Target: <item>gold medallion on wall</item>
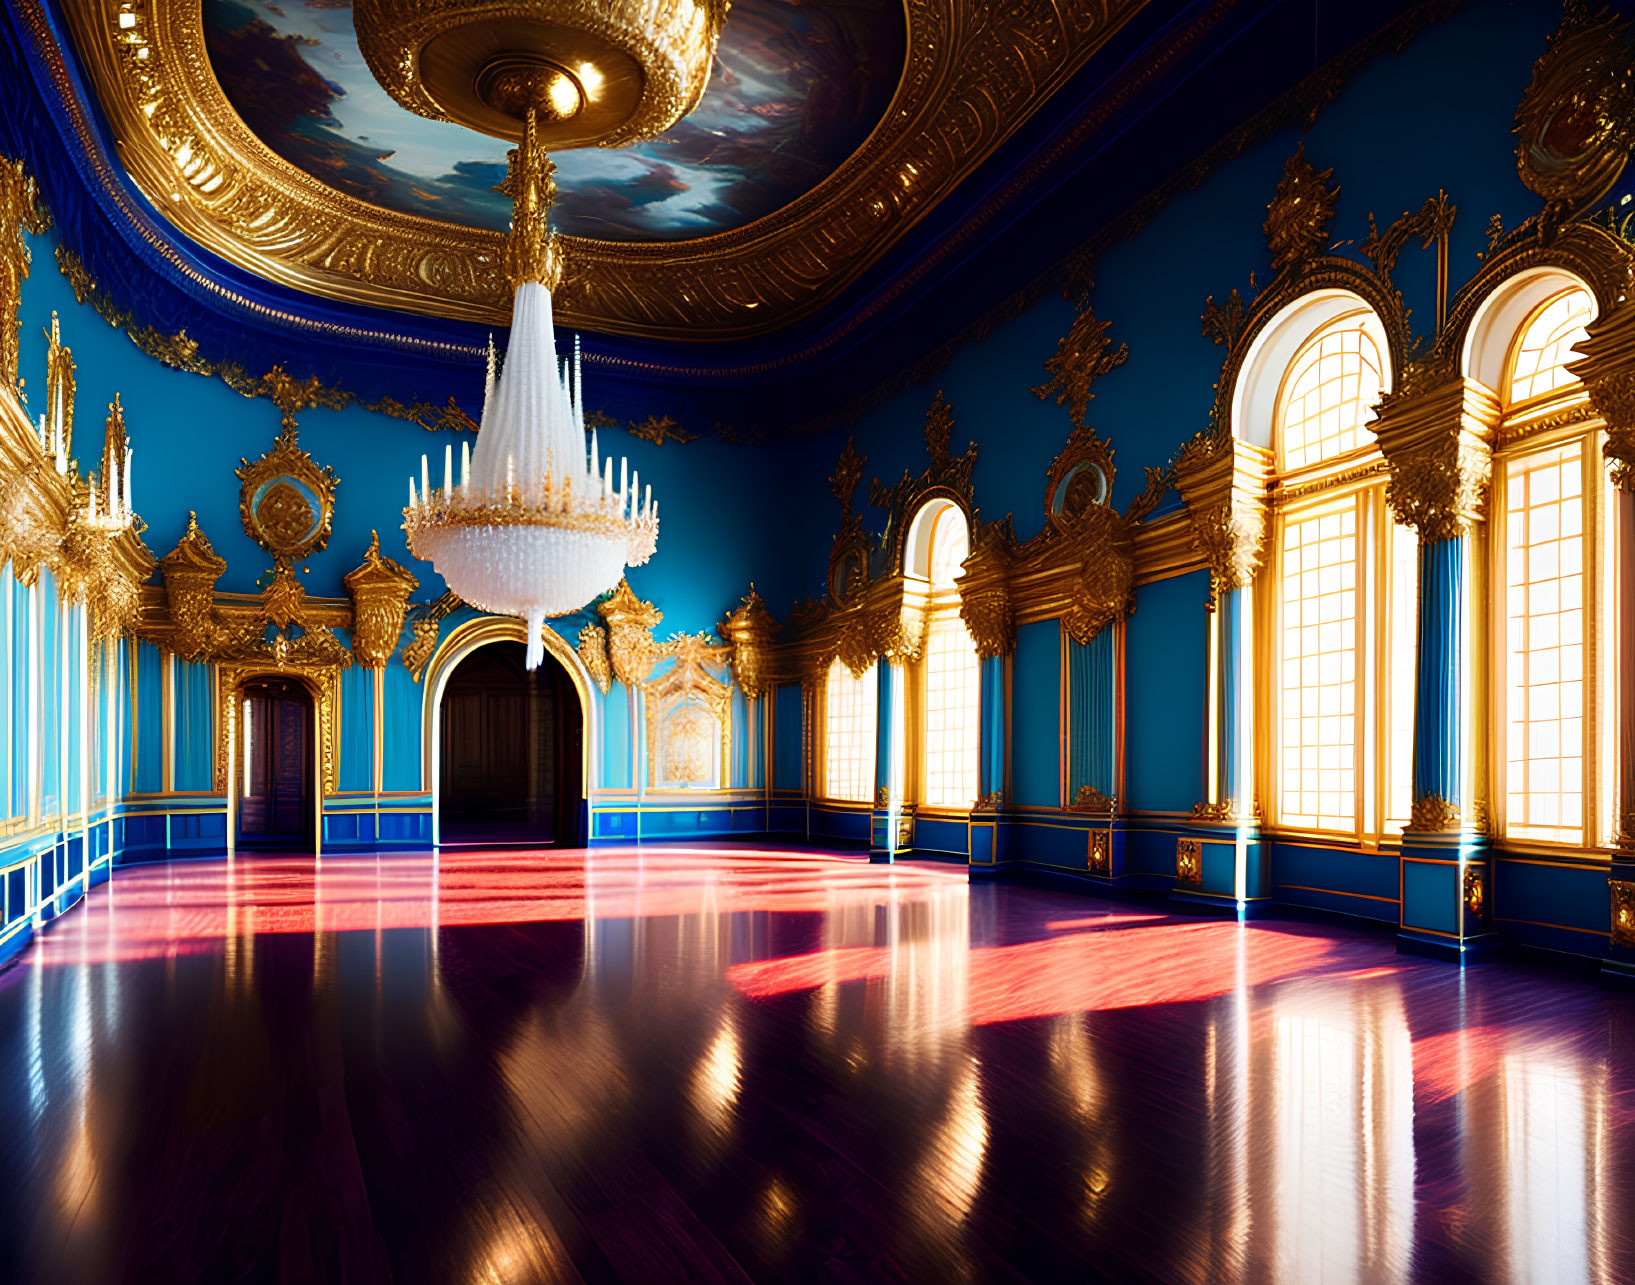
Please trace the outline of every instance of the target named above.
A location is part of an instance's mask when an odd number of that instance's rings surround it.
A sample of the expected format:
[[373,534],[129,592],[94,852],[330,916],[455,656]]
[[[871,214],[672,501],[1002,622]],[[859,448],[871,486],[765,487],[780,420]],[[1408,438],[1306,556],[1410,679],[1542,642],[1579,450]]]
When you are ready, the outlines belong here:
[[299,562],[324,548],[331,533],[334,505],[334,493],[338,480],[330,468],[319,465],[299,446],[293,421],[287,418],[271,450],[254,462],[243,460],[236,473],[241,481],[240,512],[245,532],[284,566]]

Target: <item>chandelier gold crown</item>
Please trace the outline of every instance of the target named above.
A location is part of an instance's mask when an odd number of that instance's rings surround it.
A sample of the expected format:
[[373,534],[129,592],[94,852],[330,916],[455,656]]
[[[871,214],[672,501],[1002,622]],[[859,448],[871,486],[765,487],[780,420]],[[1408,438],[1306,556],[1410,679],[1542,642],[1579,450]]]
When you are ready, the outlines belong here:
[[544,144],[553,149],[593,146],[618,147],[661,134],[694,108],[705,90],[729,3],[718,0],[354,0],[353,15],[358,44],[375,79],[401,106],[430,119],[455,122],[498,137],[517,139],[526,108],[536,107]]

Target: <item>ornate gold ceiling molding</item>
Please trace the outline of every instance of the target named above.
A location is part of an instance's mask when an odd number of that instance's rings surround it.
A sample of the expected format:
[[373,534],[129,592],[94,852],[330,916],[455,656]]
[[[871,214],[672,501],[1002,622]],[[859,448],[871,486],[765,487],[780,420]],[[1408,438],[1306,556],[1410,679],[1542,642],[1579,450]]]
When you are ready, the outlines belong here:
[[[569,273],[556,309],[563,324],[614,334],[670,339],[725,339],[768,332],[812,311],[865,270],[1007,138],[1141,6],[1144,0],[1023,0],[1001,6],[973,6],[954,0],[905,0],[908,58],[896,96],[869,140],[818,187],[767,218],[718,236],[685,242],[628,244],[563,237]],[[490,324],[508,322],[500,234],[389,212],[333,190],[273,154],[235,114],[217,83],[205,49],[199,0],[67,0],[65,8],[81,61],[119,141],[120,157],[131,177],[180,230],[228,260],[273,282],[333,299]],[[39,25],[38,5],[27,4],[24,20]]]

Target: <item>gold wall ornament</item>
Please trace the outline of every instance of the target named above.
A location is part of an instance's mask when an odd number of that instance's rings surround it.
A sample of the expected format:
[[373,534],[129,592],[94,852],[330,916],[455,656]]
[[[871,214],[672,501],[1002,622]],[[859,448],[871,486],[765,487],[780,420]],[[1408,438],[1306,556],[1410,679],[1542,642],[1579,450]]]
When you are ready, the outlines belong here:
[[609,693],[612,681],[612,671],[608,653],[608,633],[600,624],[588,623],[581,630],[578,636],[576,648],[577,653],[598,689],[604,696]]
[[1561,28],[1549,38],[1545,53],[1536,61],[1531,82],[1517,110],[1515,122],[1517,169],[1522,182],[1548,202],[1583,208],[1613,188],[1635,142],[1635,49],[1628,41],[1629,26],[1608,10],[1593,14],[1587,3],[1567,3]]
[[371,669],[382,669],[388,664],[401,639],[409,596],[420,586],[417,578],[398,563],[380,554],[378,531],[372,531],[371,542],[360,565],[345,576],[344,583],[352,599],[354,621],[352,639],[353,652],[360,664]]
[[39,236],[49,230],[50,220],[42,201],[35,180],[22,161],[0,157],[0,385],[14,396],[19,387],[20,321],[21,289],[30,272],[30,254],[24,235],[26,231]]
[[771,646],[779,626],[751,582],[748,593],[717,627],[717,632],[731,647],[731,663],[734,680],[748,698],[755,699],[772,687],[772,667]]
[[[608,333],[677,339],[730,338],[774,331],[813,311],[846,288],[1002,144],[1136,12],[1142,0],[1109,0],[1106,4],[971,6],[936,0],[906,0],[906,63],[892,107],[861,147],[813,190],[765,219],[706,239],[655,246],[562,238],[573,270],[555,313],[560,324]],[[504,324],[510,305],[501,277],[501,237],[493,232],[394,213],[342,194],[273,154],[233,112],[212,69],[202,27],[202,0],[127,0],[133,25],[120,29],[99,4],[75,3],[64,13],[78,53],[133,180],[146,192],[177,195],[163,203],[163,217],[226,260],[277,283],[324,297],[489,324]],[[39,0],[17,0],[22,39],[44,45],[59,39]],[[71,123],[86,148],[96,153],[93,125],[77,110]],[[64,72],[60,96],[75,101]]]
[[1236,346],[1244,331],[1247,320],[1247,313],[1242,296],[1237,288],[1233,288],[1222,303],[1217,305],[1213,295],[1206,296],[1205,307],[1200,319],[1203,336],[1218,346],[1224,346],[1230,349]]
[[1369,426],[1377,438],[1389,472],[1387,502],[1397,522],[1416,529],[1422,541],[1435,542],[1468,534],[1485,515],[1491,471],[1491,440],[1501,418],[1501,406],[1492,391],[1477,381],[1457,378],[1436,387],[1386,397]]
[[1094,874],[1105,876],[1110,873],[1110,856],[1111,836],[1109,830],[1097,828],[1089,831],[1088,858],[1088,869]]
[[654,445],[662,445],[667,442],[686,444],[696,440],[699,435],[681,428],[671,416],[654,414],[641,421],[632,421],[625,429],[631,436]]
[[272,448],[255,462],[243,458],[235,474],[240,480],[240,516],[246,533],[284,565],[301,561],[324,548],[331,534],[337,478],[331,468],[320,466],[299,446],[294,416],[298,410],[311,403],[315,381],[297,385],[276,368],[267,380],[278,380],[274,397],[283,412],[283,423]]
[[1612,879],[1609,883],[1611,906],[1611,945],[1627,949],[1635,949],[1635,882]]
[[663,619],[663,613],[651,604],[636,597],[625,578],[621,578],[611,597],[596,608],[607,623],[609,636],[608,649],[611,666],[616,679],[628,687],[639,688],[647,679],[660,654],[652,632]]
[[1477,921],[1484,920],[1487,907],[1487,884],[1485,866],[1473,864],[1465,868],[1462,883],[1462,897],[1466,914]]
[[1176,846],[1176,877],[1178,882],[1189,885],[1198,886],[1202,883],[1201,861],[1202,843],[1197,837],[1177,837]]
[[1003,811],[1004,805],[1004,799],[1003,792],[996,790],[980,795],[973,803],[970,811],[974,814],[993,814]]
[[218,648],[219,626],[214,615],[214,587],[227,568],[226,560],[218,556],[197,523],[196,513],[190,511],[187,529],[175,548],[159,560],[169,619],[173,632],[171,649],[184,660],[201,660]]
[[1065,523],[1066,549],[1077,554],[1077,567],[1070,585],[1067,607],[1062,616],[1063,627],[1079,644],[1086,644],[1107,625],[1127,615],[1133,607],[1134,577],[1133,525],[1122,515],[1106,506],[1091,506]]
[[420,682],[427,666],[436,650],[442,621],[464,604],[452,591],[446,591],[433,602],[417,608],[408,616],[412,638],[403,651],[403,663],[416,683]]
[[1588,328],[1588,335],[1574,350],[1583,356],[1568,365],[1568,370],[1582,381],[1591,403],[1606,425],[1604,456],[1612,465],[1612,481],[1623,491],[1635,490],[1635,300],[1631,300],[1598,317]]
[[973,472],[978,456],[978,445],[973,440],[961,456],[951,456],[950,448],[954,417],[953,406],[939,389],[927,411],[924,435],[929,461],[926,470],[915,479],[905,470],[901,479],[888,488],[876,478],[870,483],[870,505],[887,513],[887,524],[884,542],[888,567],[900,571],[907,525],[925,502],[938,495],[958,500],[968,516],[974,512]]
[[1110,442],[1103,441],[1093,427],[1078,425],[1070,434],[1064,446],[1047,469],[1045,504],[1045,514],[1068,520],[1092,505],[1107,503],[1116,474],[1113,449]]
[[874,808],[883,810],[889,809],[891,802],[891,792],[889,786],[877,786],[875,791]]
[[707,635],[677,635],[665,643],[662,651],[674,657],[674,662],[663,674],[645,683],[649,787],[684,786],[720,789],[731,782],[731,690],[729,684],[709,671],[708,665],[725,665],[724,649],[715,646]]
[[852,512],[856,489],[862,478],[867,457],[857,451],[854,437],[849,436],[839,456],[834,470],[828,479],[831,491],[840,504],[843,516]]
[[1115,798],[1092,785],[1086,784],[1078,788],[1069,806],[1071,810],[1102,815],[1111,815],[1117,812],[1117,802]]
[[1273,474],[1273,453],[1235,438],[1199,434],[1183,447],[1175,462],[1175,484],[1186,507],[1196,547],[1202,552],[1211,572],[1210,607],[1214,607],[1220,595],[1249,585],[1262,563],[1269,526],[1269,489]]
[[1054,398],[1057,404],[1068,407],[1070,422],[1082,430],[1089,401],[1094,397],[1093,385],[1098,379],[1124,363],[1128,357],[1128,344],[1121,344],[1114,350],[1107,334],[1110,323],[1096,318],[1087,298],[1077,314],[1068,334],[1059,341],[1056,354],[1044,363],[1051,378],[1031,390],[1041,399]]
[[1459,829],[1460,813],[1458,807],[1441,796],[1432,794],[1417,798],[1412,802],[1408,829],[1417,832],[1441,832]]
[[1015,620],[1011,592],[1011,574],[1016,545],[1011,520],[1009,515],[997,523],[977,523],[972,547],[955,582],[960,601],[960,615],[980,659],[1011,655],[1015,641]]
[[1304,266],[1327,248],[1329,226],[1340,189],[1329,184],[1334,170],[1317,171],[1305,155],[1303,140],[1287,162],[1263,227],[1272,260],[1273,273],[1278,276]]

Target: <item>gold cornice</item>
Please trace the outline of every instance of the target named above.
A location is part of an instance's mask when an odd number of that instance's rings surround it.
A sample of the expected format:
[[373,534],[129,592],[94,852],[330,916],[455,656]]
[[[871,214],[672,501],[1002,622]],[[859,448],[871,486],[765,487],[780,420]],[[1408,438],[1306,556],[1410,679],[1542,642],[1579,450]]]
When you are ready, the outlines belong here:
[[[755,224],[686,242],[627,244],[563,237],[569,276],[556,309],[562,324],[608,333],[670,339],[724,339],[768,332],[811,312],[868,267],[1004,141],[1135,12],[1144,0],[1078,0],[985,7],[944,0],[905,0],[908,59],[896,95],[871,137],[816,188]],[[200,0],[124,0],[136,24],[120,32],[113,0],[71,0],[64,6],[82,64],[120,143],[120,157],[134,181],[180,230],[234,264],[280,284],[330,298],[489,324],[508,321],[500,234],[388,212],[329,188],[270,152],[231,109],[210,66],[203,36]],[[28,0],[23,21],[44,32],[38,0]]]

